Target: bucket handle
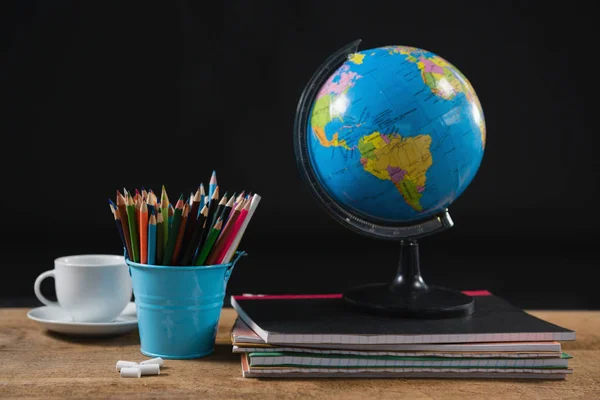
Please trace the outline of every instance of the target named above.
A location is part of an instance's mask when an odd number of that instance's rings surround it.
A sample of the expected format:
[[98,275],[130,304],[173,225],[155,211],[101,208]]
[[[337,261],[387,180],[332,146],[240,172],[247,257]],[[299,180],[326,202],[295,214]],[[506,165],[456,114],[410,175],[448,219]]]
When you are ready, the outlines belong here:
[[224,278],[225,282],[229,282],[228,281],[234,268],[236,264],[242,256],[246,256],[248,254],[244,251],[237,251],[234,256],[233,260],[229,263],[230,265],[226,270]]

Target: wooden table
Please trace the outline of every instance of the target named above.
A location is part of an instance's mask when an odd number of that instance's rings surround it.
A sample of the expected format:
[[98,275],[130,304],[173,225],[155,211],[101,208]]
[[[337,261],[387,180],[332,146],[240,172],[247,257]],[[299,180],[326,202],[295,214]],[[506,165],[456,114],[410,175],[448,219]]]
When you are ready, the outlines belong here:
[[115,370],[116,360],[146,360],[139,351],[139,339],[137,331],[118,337],[99,339],[66,337],[46,331],[25,316],[28,309],[0,309],[0,398],[35,398],[39,399],[92,398],[127,399],[182,398],[254,398],[258,399],[337,398],[366,400],[387,398],[438,399],[600,399],[600,312],[582,311],[531,311],[534,315],[577,331],[577,341],[564,343],[564,349],[575,357],[570,362],[575,372],[564,381],[466,380],[384,379],[259,380],[242,378],[239,356],[232,354],[228,335],[236,315],[232,309],[223,309],[215,354],[196,360],[166,360],[161,375],[131,379],[121,378]]

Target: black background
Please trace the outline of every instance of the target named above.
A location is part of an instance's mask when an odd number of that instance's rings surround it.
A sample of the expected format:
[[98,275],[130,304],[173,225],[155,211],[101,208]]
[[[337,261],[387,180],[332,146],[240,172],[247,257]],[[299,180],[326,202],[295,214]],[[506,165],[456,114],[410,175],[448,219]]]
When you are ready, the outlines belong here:
[[[158,191],[164,183],[172,199],[191,192],[216,169],[221,190],[238,191],[244,189],[259,193],[263,199],[241,245],[250,254],[238,264],[228,287],[228,293],[310,293],[339,292],[354,284],[391,280],[395,271],[399,244],[371,239],[350,232],[329,217],[311,195],[296,168],[292,143],[294,111],[305,83],[329,54],[355,39],[362,39],[361,49],[393,44],[421,47],[441,55],[459,68],[475,86],[486,116],[488,139],[483,163],[473,183],[450,209],[456,227],[421,241],[422,268],[426,282],[461,289],[487,289],[529,308],[599,308],[600,304],[595,277],[600,263],[594,238],[600,220],[597,208],[600,164],[595,146],[597,131],[591,124],[598,84],[598,65],[590,58],[595,54],[593,12],[579,3],[448,1],[340,2],[324,0],[295,2],[272,1],[238,2],[15,2],[2,13],[2,121],[8,125],[2,130],[2,246],[0,297],[14,301],[32,296],[33,280],[59,256],[82,253],[120,253],[120,242],[106,200],[118,189],[144,186]],[[47,281],[43,289],[51,294],[53,285]]]

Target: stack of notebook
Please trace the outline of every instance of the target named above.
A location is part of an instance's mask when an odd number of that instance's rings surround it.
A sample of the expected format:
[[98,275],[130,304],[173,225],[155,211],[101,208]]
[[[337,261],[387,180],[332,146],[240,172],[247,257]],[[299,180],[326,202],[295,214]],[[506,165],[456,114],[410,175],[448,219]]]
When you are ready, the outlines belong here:
[[561,342],[575,340],[575,332],[534,317],[504,300],[485,291],[464,292],[475,297],[475,312],[469,317],[446,319],[415,319],[366,314],[355,310],[344,304],[340,294],[316,295],[254,295],[232,296],[231,303],[239,316],[232,331],[233,352],[241,354],[242,374],[246,378],[352,377],[482,378],[547,379],[565,379],[572,371],[567,364],[571,356],[561,351]]

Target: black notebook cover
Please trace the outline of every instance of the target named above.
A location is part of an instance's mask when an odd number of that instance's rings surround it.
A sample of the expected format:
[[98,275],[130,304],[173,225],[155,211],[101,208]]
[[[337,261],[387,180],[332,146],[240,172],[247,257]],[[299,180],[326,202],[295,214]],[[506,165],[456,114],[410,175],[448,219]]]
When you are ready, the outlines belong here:
[[361,345],[368,344],[432,343],[506,342],[513,341],[562,341],[575,340],[575,332],[537,318],[512,305],[505,300],[486,291],[463,292],[474,296],[475,312],[468,317],[445,319],[416,319],[367,314],[353,309],[344,303],[340,294],[314,295],[254,295],[232,296],[231,302],[241,319],[255,331],[268,344],[279,344],[341,343]]

